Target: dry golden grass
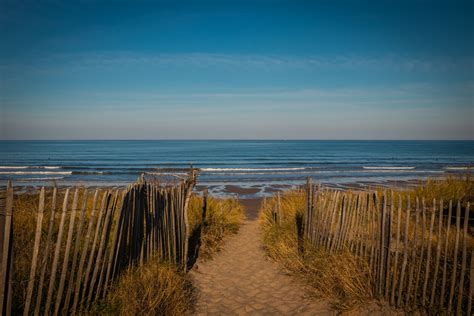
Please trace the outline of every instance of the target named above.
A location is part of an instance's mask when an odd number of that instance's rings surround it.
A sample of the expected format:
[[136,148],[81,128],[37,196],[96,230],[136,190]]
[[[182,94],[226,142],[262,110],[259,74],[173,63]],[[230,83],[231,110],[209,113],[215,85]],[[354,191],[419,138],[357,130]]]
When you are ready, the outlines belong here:
[[[13,258],[14,275],[13,286],[13,310],[14,314],[23,309],[30,272],[37,221],[37,215],[39,204],[39,191],[20,194],[15,194],[13,206],[13,231],[14,229]],[[45,259],[42,256],[44,253],[52,210],[52,187],[45,190],[45,206],[42,224],[40,250],[38,260],[38,266],[36,272],[36,277],[39,278],[39,274],[42,268],[41,262]],[[52,243],[56,240],[59,227],[58,223],[62,212],[65,189],[58,190],[55,207],[55,220],[52,232]],[[89,190],[85,216],[85,223],[89,220],[90,213],[92,208],[92,200],[93,192]],[[49,263],[46,267],[46,276],[45,280],[49,280],[53,248],[50,248],[49,255]],[[80,189],[78,193],[78,210],[82,208],[84,194],[84,190]],[[61,242],[60,262],[62,262],[62,257],[65,246],[66,238],[65,233]],[[71,209],[74,195],[74,191],[70,191],[68,201],[68,209]],[[68,216],[64,225],[66,232],[68,227],[70,218]],[[98,198],[98,202],[97,207],[100,207],[101,192]],[[78,211],[76,217],[76,223],[80,216]]]
[[264,205],[260,216],[260,220],[264,235],[264,244],[269,255],[281,264],[291,274],[299,278],[306,284],[310,295],[329,299],[336,310],[347,310],[371,299],[370,274],[365,262],[359,259],[348,252],[337,254],[331,254],[321,249],[316,249],[308,244],[304,244],[303,253],[299,253],[297,230],[295,218],[302,215],[304,209],[305,201],[302,191],[295,190],[286,192],[281,199],[282,221],[280,225],[274,225],[272,212],[277,199],[271,199]]
[[[245,218],[243,206],[235,199],[230,198],[226,199],[219,199],[208,197],[207,204],[206,223],[202,226],[201,243],[199,254],[199,258],[206,259],[211,258],[213,254],[219,251],[226,236],[237,233]],[[201,228],[202,218],[202,198],[197,196],[193,196],[190,202],[188,217],[189,219],[191,232]]]
[[[131,268],[120,280],[114,291],[114,297],[109,296],[105,302],[100,302],[93,306],[95,310],[99,309],[103,312],[113,311],[129,315],[132,306],[144,306],[134,310],[140,314],[146,313],[155,314],[182,314],[182,310],[189,310],[191,286],[185,277],[170,266],[156,261],[152,261],[142,268]],[[13,208],[14,242],[14,291],[13,310],[14,314],[20,313],[23,309],[29,277],[34,243],[39,197],[39,191],[15,195]],[[237,232],[244,218],[244,209],[236,200],[232,199],[225,200],[208,198],[207,224],[202,231],[202,243],[200,253],[203,258],[209,258],[220,249],[224,237]],[[44,219],[43,217],[39,260],[42,260],[51,215],[52,189],[47,189],[46,194]],[[193,195],[188,212],[191,232],[200,226],[202,215],[202,199]],[[53,228],[52,241],[56,240],[65,190],[59,190],[56,202],[55,224]],[[146,288],[150,291],[148,300],[141,301],[141,294],[136,297],[132,296],[125,300],[126,296],[120,296],[133,286],[137,289]],[[93,192],[89,192],[84,223],[88,222],[92,206],[92,200]],[[52,258],[49,258],[49,263],[46,270],[46,287],[49,279]],[[78,196],[78,208],[82,208],[83,198],[83,190]],[[68,210],[71,208],[74,192],[69,192]],[[37,278],[43,266],[38,263]],[[102,195],[100,193],[97,207],[100,207]],[[64,248],[66,236],[63,234],[62,248]],[[65,223],[66,231],[69,224],[69,215]],[[142,289],[134,292],[141,293]],[[79,217],[77,213],[76,224]],[[61,262],[63,249],[61,253]]]
[[454,202],[460,200],[463,207],[465,207],[468,201],[474,201],[474,180],[470,172],[463,175],[451,176],[441,179],[429,179],[423,182],[422,185],[411,190],[411,195],[414,199],[415,196],[424,197],[426,201],[432,201],[433,199],[442,200],[446,203],[451,200]]
[[120,278],[118,282],[109,293],[106,299],[101,302],[94,305],[91,312],[93,314],[146,315],[182,315],[188,312],[192,309],[194,297],[194,291],[191,283],[187,276],[172,266],[167,264],[161,263],[157,260],[150,260],[144,265],[137,267],[130,267]]
[[[344,250],[340,253],[332,254],[323,249],[316,248],[304,241],[298,241],[296,221],[297,216],[302,218],[305,206],[305,193],[300,190],[294,190],[285,193],[281,199],[282,221],[280,225],[274,224],[273,213],[277,198],[270,199],[263,207],[260,218],[264,235],[264,243],[270,256],[282,264],[288,271],[301,279],[308,284],[309,292],[314,295],[330,299],[336,309],[341,310],[349,310],[373,299],[372,287],[373,279],[367,261],[356,256]],[[434,250],[440,239],[444,247],[446,240],[447,208],[450,199],[454,201],[452,216],[456,215],[456,202],[460,199],[462,217],[468,201],[472,202],[474,195],[474,187],[472,178],[468,175],[457,177],[452,176],[442,180],[438,179],[425,181],[419,187],[412,189],[399,191],[403,194],[402,221],[402,241],[406,214],[406,205],[407,195],[411,200],[412,218],[409,233],[410,243],[414,235],[414,205],[415,197],[420,197],[421,208],[421,196],[425,198],[426,207],[431,207],[433,198],[436,198],[438,205],[440,199],[444,199],[444,220],[440,236],[438,236],[438,218],[436,218],[431,241]],[[448,241],[448,249],[454,249],[456,232],[455,226],[451,225]],[[427,212],[424,235],[427,240],[429,233],[429,222],[431,213]],[[470,248],[474,242],[472,237],[468,235],[467,244]],[[421,239],[421,216],[417,236]],[[448,259],[448,271],[451,271],[452,261]],[[398,190],[394,190],[396,200],[398,206]],[[421,275],[420,283],[422,285],[425,277]],[[385,190],[376,188],[380,195]],[[443,250],[441,254],[441,261],[445,255]],[[418,253],[416,260],[420,260]],[[427,263],[423,261],[423,268]],[[397,218],[394,218],[394,226]],[[438,208],[436,214],[440,213]]]

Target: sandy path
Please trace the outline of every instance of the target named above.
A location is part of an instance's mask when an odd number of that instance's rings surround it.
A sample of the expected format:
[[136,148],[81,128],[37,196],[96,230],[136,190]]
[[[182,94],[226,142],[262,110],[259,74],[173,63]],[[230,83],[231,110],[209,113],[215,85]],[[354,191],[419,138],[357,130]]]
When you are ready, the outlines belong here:
[[253,219],[246,221],[237,235],[228,238],[221,252],[212,260],[202,263],[198,261],[198,267],[193,269],[190,273],[194,284],[198,290],[198,299],[196,309],[197,315],[296,315],[333,315],[326,302],[315,302],[303,297],[304,291],[301,285],[297,284],[295,280],[281,272],[277,264],[267,259],[262,246],[261,237],[257,220]]

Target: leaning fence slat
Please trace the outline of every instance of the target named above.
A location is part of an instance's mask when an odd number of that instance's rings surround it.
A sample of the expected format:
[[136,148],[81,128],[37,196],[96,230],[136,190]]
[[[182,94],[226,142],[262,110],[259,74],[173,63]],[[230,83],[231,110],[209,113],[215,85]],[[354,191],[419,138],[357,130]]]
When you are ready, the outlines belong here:
[[100,298],[102,291],[104,278],[105,278],[106,269],[108,265],[108,261],[112,258],[113,255],[107,256],[107,245],[109,244],[110,234],[112,226],[114,216],[117,205],[119,190],[116,190],[115,196],[112,205],[110,212],[109,220],[106,227],[105,233],[105,237],[103,255],[103,260],[99,274],[99,278],[96,292],[95,296],[95,300]]
[[13,204],[13,188],[11,182],[12,181],[8,181],[6,192],[5,213],[5,220],[3,230],[4,228],[3,234],[4,233],[3,239],[1,277],[0,302],[0,313],[8,315],[12,312],[8,303],[12,294],[10,290],[10,285],[12,280],[10,280],[11,273],[12,249],[12,243],[13,220],[12,216]]
[[417,243],[418,228],[419,222],[419,204],[417,200],[415,208],[415,223],[414,230],[413,243],[413,247],[411,255],[411,259],[409,271],[408,287],[406,295],[406,306],[408,306],[410,301],[411,292],[413,285],[414,272],[416,260],[416,253],[418,244]]
[[83,203],[80,215],[79,226],[76,233],[76,237],[75,244],[73,252],[73,261],[72,266],[70,270],[70,275],[68,283],[68,287],[64,305],[64,312],[67,313],[69,309],[69,305],[71,296],[74,289],[74,280],[78,254],[81,240],[84,220],[86,207],[87,207],[87,203],[88,191],[84,189],[83,198]]
[[431,214],[430,224],[429,235],[427,243],[427,254],[425,270],[423,287],[422,298],[422,305],[425,306],[427,288],[428,284],[428,280],[430,268],[430,262],[431,258],[432,246],[431,244],[434,225],[435,220],[436,208],[436,201],[434,198],[433,202],[433,206]]
[[103,215],[105,207],[108,202],[109,197],[109,193],[110,192],[106,191],[103,193],[101,205],[95,227],[95,231],[92,245],[85,274],[82,288],[81,295],[80,303],[86,305],[86,303],[84,300],[87,291],[89,287],[90,274],[94,260],[96,257],[95,253],[97,245],[97,241],[99,237],[99,234],[102,222]]
[[32,295],[33,297],[33,289],[36,278],[36,273],[37,263],[40,245],[42,225],[44,212],[45,196],[45,190],[43,186],[40,191],[39,204],[37,218],[35,236],[31,266],[28,284],[27,289],[27,295],[25,301],[24,315],[28,315],[30,310]]
[[390,202],[387,206],[387,226],[386,231],[387,237],[386,246],[386,257],[385,280],[385,300],[389,301],[389,296],[390,284],[391,278],[390,279],[391,268],[390,270],[391,264],[391,250],[390,252],[391,244],[391,228],[393,225],[392,215],[393,217],[394,198],[393,191],[391,191]]
[[62,299],[66,279],[67,271],[68,273],[69,256],[73,235],[74,231],[74,227],[76,215],[78,199],[79,190],[76,188],[74,195],[71,213],[70,214],[69,228],[67,238],[61,275],[58,289],[56,299],[56,303],[54,311],[54,315],[58,315]]
[[[400,242],[399,244],[400,237],[401,215],[401,195],[399,195],[398,209],[397,214],[397,227],[396,231],[395,250],[394,266],[393,273],[393,277],[391,293],[390,301],[391,305],[395,305],[395,297],[396,287],[398,280],[398,268],[399,252]],[[392,207],[395,208],[395,204],[394,201],[396,200],[392,200]]]
[[370,262],[371,272],[373,276],[374,280],[376,280],[376,270],[377,252],[376,248],[377,238],[376,217],[375,196],[375,192],[374,195],[370,195],[368,196],[369,202],[369,211],[371,215],[371,228],[372,232],[371,241],[371,249]]
[[439,264],[441,251],[442,239],[443,214],[444,207],[443,206],[443,200],[440,201],[440,206],[438,222],[437,247],[436,250],[435,268],[433,278],[432,288],[431,293],[430,302],[429,306],[432,307],[434,303],[434,299],[436,291],[437,285],[437,281],[439,269]]
[[97,201],[99,192],[97,189],[94,194],[91,211],[89,215],[89,220],[82,251],[78,271],[75,283],[74,298],[72,310],[72,314],[75,314],[77,307],[79,299],[79,295],[81,290],[81,283],[83,275],[83,270],[87,253],[93,225],[97,205]]
[[381,298],[384,288],[384,283],[385,277],[384,279],[385,274],[384,270],[385,266],[385,251],[386,229],[386,211],[387,205],[386,192],[384,192],[381,199],[377,205],[380,205],[379,211],[377,212],[381,214],[380,231],[380,241],[379,248],[380,258],[378,270],[377,295]]
[[[414,289],[414,304],[417,304],[418,292],[419,288],[419,284],[421,276],[422,267],[424,255],[425,240],[426,220],[426,212],[425,201],[423,197],[422,199],[422,205],[421,209],[422,215],[421,238],[420,243],[421,246],[420,257],[418,261],[417,270]],[[418,199],[417,202],[418,204]]]
[[55,251],[54,255],[52,268],[51,271],[51,275],[48,290],[45,308],[44,313],[49,315],[50,311],[50,307],[52,300],[53,293],[55,285],[56,274],[57,270],[57,266],[59,262],[59,256],[60,254],[62,237],[64,229],[64,225],[66,218],[68,205],[69,189],[66,190],[63,202],[63,206],[56,243]]
[[39,315],[42,301],[43,290],[43,286],[46,272],[47,264],[49,258],[52,239],[53,230],[54,226],[56,209],[56,204],[57,188],[54,186],[51,204],[51,211],[49,223],[48,232],[41,265],[42,265],[38,287],[36,302],[34,313],[34,315]]
[[398,290],[398,293],[397,306],[401,306],[402,302],[402,296],[404,287],[405,273],[408,261],[409,249],[409,234],[410,212],[410,199],[408,196],[407,200],[406,219],[405,224],[404,247],[403,261],[401,271],[400,282]]
[[440,306],[442,307],[444,306],[445,296],[446,283],[447,271],[447,264],[449,240],[449,236],[451,223],[452,211],[452,202],[450,199],[449,206],[446,233],[444,255],[444,262],[442,280],[441,290],[440,301]]
[[468,202],[465,210],[464,219],[463,235],[462,254],[462,261],[461,274],[459,280],[459,290],[457,303],[456,314],[460,315],[461,314],[461,310],[462,302],[464,291],[464,281],[466,267],[467,255],[467,247],[468,231],[469,217],[469,213],[470,203]]
[[105,208],[106,213],[104,223],[102,229],[99,246],[92,276],[89,288],[89,293],[87,297],[87,305],[91,304],[94,291],[96,283],[97,276],[101,267],[103,263],[102,258],[105,245],[107,233],[112,210],[110,206],[111,195],[109,195],[107,201]]
[[123,209],[122,205],[124,200],[125,194],[124,192],[121,199],[121,205],[118,216],[117,220],[116,225],[112,239],[111,247],[110,248],[109,261],[107,266],[107,270],[105,278],[104,289],[104,295],[109,285],[109,278],[112,279],[111,272],[117,258],[115,255],[115,253],[118,247],[117,241],[118,241],[122,226]]
[[472,309],[472,302],[474,298],[474,251],[472,248],[471,250],[470,269],[469,287],[469,291],[467,307],[466,311],[467,311],[466,315],[471,315]]
[[456,235],[455,240],[454,259],[452,272],[451,277],[451,284],[449,297],[447,310],[450,314],[453,301],[455,289],[457,272],[458,251],[459,245],[460,228],[461,212],[461,208],[460,201],[458,201],[456,215]]

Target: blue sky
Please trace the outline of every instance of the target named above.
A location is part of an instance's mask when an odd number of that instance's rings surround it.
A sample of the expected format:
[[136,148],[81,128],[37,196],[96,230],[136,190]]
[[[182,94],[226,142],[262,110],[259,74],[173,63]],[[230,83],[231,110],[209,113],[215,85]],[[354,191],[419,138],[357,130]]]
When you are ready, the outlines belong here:
[[7,139],[257,139],[474,139],[474,6],[472,1],[323,1],[319,2],[287,1],[164,1],[160,2],[122,1],[20,1],[0,0],[0,139]]

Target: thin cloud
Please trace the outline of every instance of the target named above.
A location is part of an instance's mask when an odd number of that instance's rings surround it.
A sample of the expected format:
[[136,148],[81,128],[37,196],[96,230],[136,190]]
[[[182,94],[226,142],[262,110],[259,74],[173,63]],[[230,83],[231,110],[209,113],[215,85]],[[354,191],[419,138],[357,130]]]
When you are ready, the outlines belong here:
[[30,67],[49,67],[56,65],[62,67],[82,68],[97,67],[145,66],[150,67],[182,67],[215,68],[219,67],[240,69],[244,68],[269,70],[306,69],[349,70],[373,70],[437,72],[474,70],[474,58],[434,57],[408,57],[393,55],[385,55],[369,57],[353,55],[321,56],[295,56],[273,55],[243,54],[186,53],[164,54],[144,54],[131,52],[111,53],[104,53],[59,54],[39,58],[37,62],[30,65],[0,64],[0,68]]

